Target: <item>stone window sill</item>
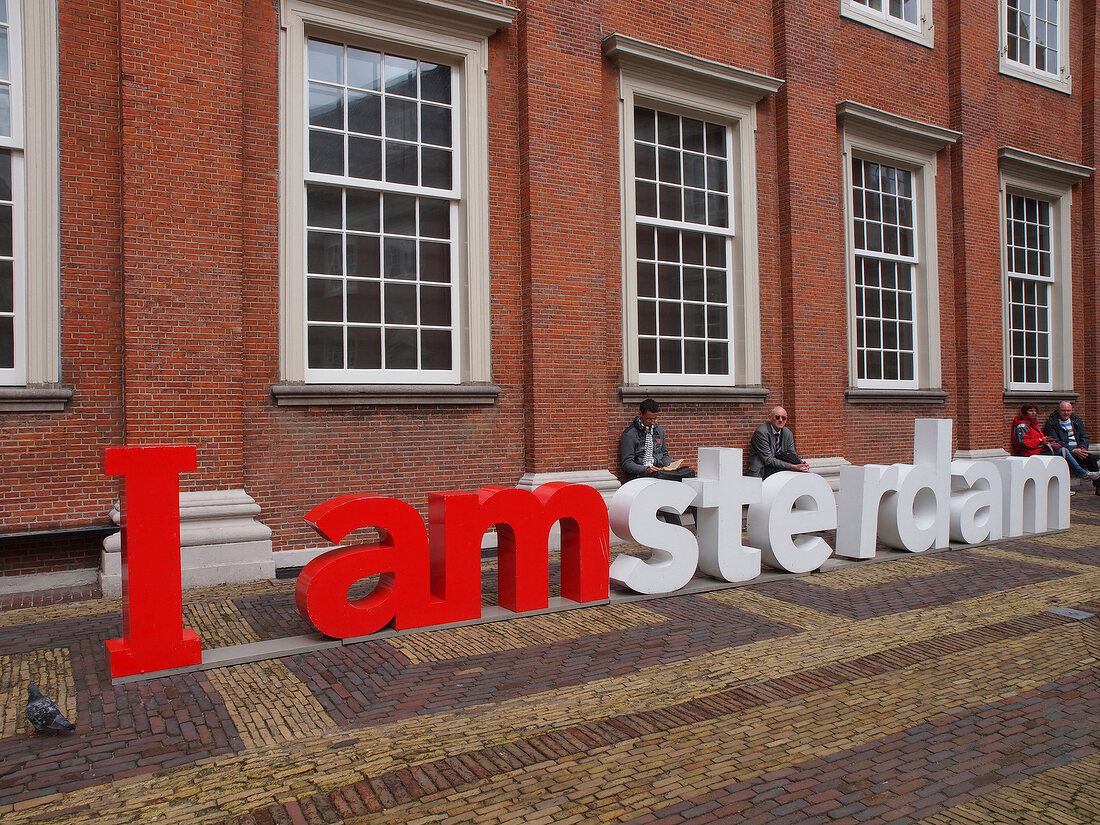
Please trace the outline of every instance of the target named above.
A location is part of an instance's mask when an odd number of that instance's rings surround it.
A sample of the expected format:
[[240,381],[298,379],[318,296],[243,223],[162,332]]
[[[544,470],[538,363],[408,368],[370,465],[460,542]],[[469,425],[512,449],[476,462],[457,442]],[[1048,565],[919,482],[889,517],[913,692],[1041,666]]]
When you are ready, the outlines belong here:
[[495,384],[431,385],[313,385],[290,383],[278,383],[270,387],[276,406],[373,406],[396,405],[494,405],[502,390]]
[[622,403],[638,404],[647,398],[673,403],[758,403],[764,401],[770,392],[764,387],[703,387],[624,385],[619,387],[620,399]]
[[850,388],[845,391],[846,402],[857,404],[888,404],[895,403],[918,404],[945,404],[948,397],[948,392],[937,389],[918,389],[914,390],[906,389],[895,390],[885,389],[870,389]]
[[48,386],[16,387],[0,387],[0,412],[24,412],[28,413],[64,411],[73,396],[72,387]]

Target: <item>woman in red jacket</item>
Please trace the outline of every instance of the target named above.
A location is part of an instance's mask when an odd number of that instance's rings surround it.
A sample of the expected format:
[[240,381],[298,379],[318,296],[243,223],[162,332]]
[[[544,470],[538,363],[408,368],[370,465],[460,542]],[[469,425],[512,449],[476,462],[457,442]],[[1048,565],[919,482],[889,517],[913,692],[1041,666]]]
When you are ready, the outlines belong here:
[[1042,431],[1038,424],[1038,407],[1033,404],[1026,404],[1021,407],[1020,413],[1015,416],[1012,425],[1012,444],[1014,452],[1021,456],[1030,456],[1038,454],[1052,454],[1056,452],[1049,439]]
[[1044,434],[1037,423],[1038,409],[1035,404],[1024,404],[1019,414],[1014,418],[1012,426],[1012,444],[1015,453],[1020,456],[1045,455],[1062,455],[1066,460],[1073,475],[1085,478],[1091,481],[1100,478],[1100,473],[1090,473],[1081,467],[1070,452]]

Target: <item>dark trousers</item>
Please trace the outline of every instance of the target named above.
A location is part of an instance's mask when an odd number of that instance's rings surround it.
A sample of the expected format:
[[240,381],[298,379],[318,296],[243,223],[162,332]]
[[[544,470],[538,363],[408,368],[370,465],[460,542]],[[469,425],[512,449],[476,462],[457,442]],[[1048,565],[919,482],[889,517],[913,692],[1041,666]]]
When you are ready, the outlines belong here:
[[[626,480],[631,481],[640,478],[653,478],[661,480],[682,481],[686,478],[694,478],[696,474],[689,468],[682,467],[673,471],[659,470],[654,473],[637,474],[629,476]],[[660,515],[666,523],[682,526],[682,520],[679,514],[660,510]],[[688,509],[694,513],[694,508]]]

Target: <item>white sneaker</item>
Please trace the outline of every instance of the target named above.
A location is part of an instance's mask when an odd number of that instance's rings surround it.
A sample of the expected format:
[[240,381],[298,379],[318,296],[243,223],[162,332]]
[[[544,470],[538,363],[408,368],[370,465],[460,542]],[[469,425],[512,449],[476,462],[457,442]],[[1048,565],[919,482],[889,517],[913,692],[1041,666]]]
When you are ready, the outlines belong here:
[[1094,471],[1090,472],[1087,472],[1081,477],[1090,482],[1097,481],[1095,480],[1100,479],[1100,471]]

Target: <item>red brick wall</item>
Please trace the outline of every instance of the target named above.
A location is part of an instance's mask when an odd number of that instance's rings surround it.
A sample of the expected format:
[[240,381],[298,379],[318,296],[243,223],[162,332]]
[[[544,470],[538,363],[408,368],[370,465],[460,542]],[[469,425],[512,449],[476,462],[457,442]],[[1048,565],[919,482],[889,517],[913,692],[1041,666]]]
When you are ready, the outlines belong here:
[[[1097,19],[1093,5],[1071,4],[1073,96],[998,75],[996,3],[933,1],[933,50],[838,16],[837,2],[712,3],[693,0],[518,0],[519,17],[488,43],[492,371],[502,395],[492,406],[275,407],[269,390],[279,373],[279,25],[277,0],[153,3],[134,0],[60,0],[62,382],[75,393],[62,414],[0,414],[0,533],[104,525],[118,485],[100,472],[102,447],[110,444],[184,441],[199,447],[199,471],[184,479],[186,489],[243,487],[257,499],[279,549],[317,544],[301,516],[337,493],[370,492],[404,498],[423,508],[428,491],[515,483],[523,473],[616,467],[616,439],[635,411],[618,399],[622,375],[622,296],[617,68],[601,56],[601,38],[613,32],[785,80],[783,88],[757,105],[756,161],[763,382],[770,395],[761,403],[664,403],[662,415],[675,454],[691,458],[699,445],[743,446],[773,404],[787,405],[804,455],[843,455],[853,462],[909,460],[916,417],[951,417],[958,447],[1006,447],[1007,426],[1018,403],[1003,400],[997,149],[1007,145],[1079,163],[1096,164]],[[845,99],[962,132],[963,139],[937,156],[939,324],[944,404],[851,404],[845,398],[849,375],[841,146],[835,106]],[[1074,336],[1079,411],[1100,430],[1094,378],[1100,359],[1092,332],[1097,301],[1094,181],[1073,192],[1074,292],[1082,306]]]

